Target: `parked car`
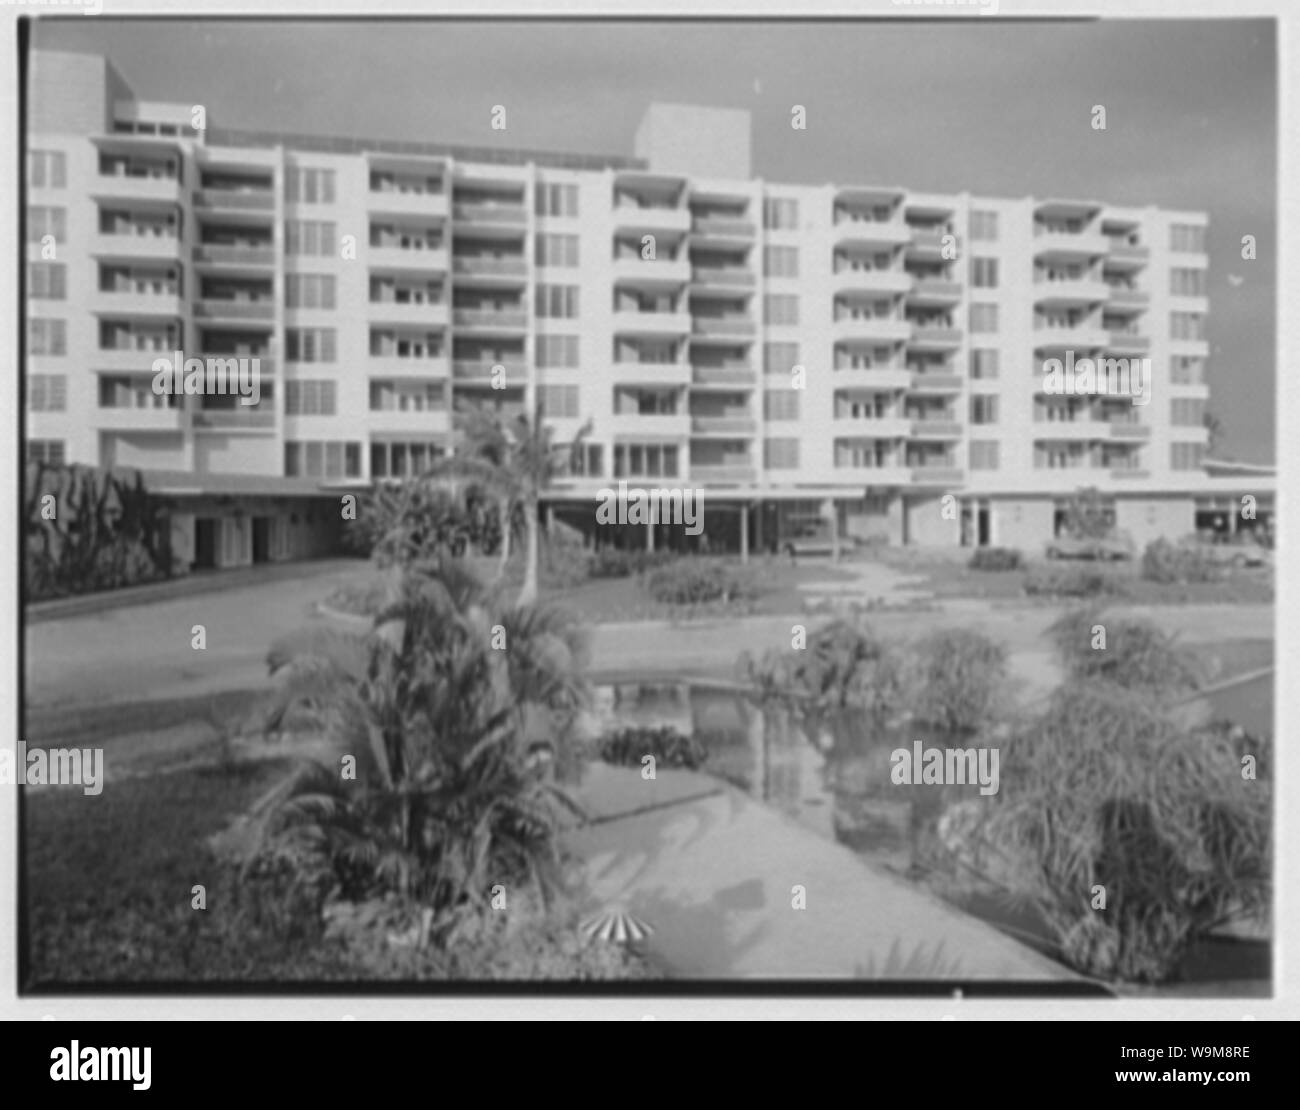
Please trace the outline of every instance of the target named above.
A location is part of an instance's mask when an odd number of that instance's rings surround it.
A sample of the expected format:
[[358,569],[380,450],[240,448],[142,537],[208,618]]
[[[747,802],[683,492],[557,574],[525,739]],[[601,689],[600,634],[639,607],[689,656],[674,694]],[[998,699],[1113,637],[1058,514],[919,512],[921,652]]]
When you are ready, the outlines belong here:
[[1217,566],[1242,568],[1274,565],[1272,550],[1258,542],[1256,538],[1246,532],[1240,532],[1233,536],[1224,535],[1210,538],[1199,535],[1189,536],[1182,542],[1197,549],[1211,562]]
[[[781,550],[791,557],[819,555],[831,555],[834,550],[834,543],[831,522],[826,520],[816,520],[793,525],[781,539]],[[845,540],[841,537],[841,547]]]
[[1129,559],[1133,558],[1135,551],[1132,539],[1125,533],[1116,533],[1106,537],[1080,537],[1060,536],[1048,542],[1045,553],[1049,559],[1086,559],[1102,561]]

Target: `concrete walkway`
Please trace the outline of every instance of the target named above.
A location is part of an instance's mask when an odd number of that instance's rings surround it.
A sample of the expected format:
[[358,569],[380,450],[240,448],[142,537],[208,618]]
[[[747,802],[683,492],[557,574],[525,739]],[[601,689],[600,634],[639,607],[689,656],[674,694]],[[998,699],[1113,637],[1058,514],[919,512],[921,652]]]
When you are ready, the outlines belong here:
[[[646,950],[676,976],[707,979],[778,978],[1008,980],[1074,985],[1081,982],[1073,973],[972,917],[963,915],[928,893],[866,863],[847,848],[817,835],[719,781],[686,771],[661,770],[654,781],[644,781],[637,769],[593,765],[577,796],[598,814],[597,822],[568,829],[563,839],[580,863],[590,912],[625,910],[653,927]],[[807,908],[794,909],[794,887],[803,887]]]

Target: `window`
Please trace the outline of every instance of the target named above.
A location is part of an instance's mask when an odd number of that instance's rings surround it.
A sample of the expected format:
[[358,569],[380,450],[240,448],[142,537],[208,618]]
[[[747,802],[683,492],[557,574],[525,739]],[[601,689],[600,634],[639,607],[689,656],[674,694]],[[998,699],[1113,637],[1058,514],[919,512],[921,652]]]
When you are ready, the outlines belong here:
[[678,448],[674,445],[648,444],[615,444],[614,449],[614,459],[613,478],[634,477],[664,477],[673,478],[678,476]]
[[285,201],[292,203],[318,203],[333,204],[335,199],[335,171],[328,169],[309,169],[290,166],[286,169],[285,182]]
[[1206,339],[1205,328],[1205,315],[1198,313],[1187,313],[1173,312],[1171,316],[1170,330],[1172,339],[1179,340],[1202,340]]
[[764,401],[765,419],[771,421],[790,421],[799,419],[799,391],[791,390],[769,390],[764,393]]
[[577,385],[566,385],[550,384],[538,386],[538,405],[543,416],[554,419],[577,418],[579,414],[579,389]]
[[66,322],[61,319],[49,319],[33,318],[28,320],[28,343],[30,355],[51,356],[66,356]]
[[996,288],[998,284],[998,260],[991,258],[973,258],[971,262],[971,283],[974,288]]
[[999,463],[999,443],[995,440],[972,440],[969,445],[969,468],[973,470],[979,469],[990,470],[998,469]]
[[569,465],[569,475],[584,477],[600,477],[603,473],[603,446],[598,444],[576,444],[572,447]]
[[285,476],[294,477],[298,476],[336,478],[360,476],[361,446],[356,442],[332,441],[285,441]]
[[537,233],[535,245],[536,265],[540,266],[573,268],[579,266],[579,236],[570,234],[546,233]]
[[66,267],[64,263],[44,262],[32,262],[29,269],[29,293],[32,298],[60,300],[66,299]]
[[998,423],[998,399],[997,395],[977,394],[970,397],[970,424],[975,425],[989,425]]
[[286,362],[310,362],[331,363],[336,361],[336,331],[332,328],[287,328],[285,334]]
[[27,461],[32,462],[42,462],[52,465],[63,465],[65,461],[65,443],[61,440],[50,440],[32,439],[27,442]]
[[578,187],[573,184],[550,184],[542,183],[537,186],[535,196],[535,211],[537,216],[572,218],[578,216]]
[[766,438],[764,442],[764,466],[768,469],[797,469],[799,465],[799,440],[795,438]]
[[331,380],[320,380],[290,380],[285,383],[285,415],[336,415],[337,384]]
[[793,368],[799,364],[800,354],[800,348],[797,343],[783,342],[776,342],[764,344],[764,373],[769,374],[790,375]]
[[998,239],[998,215],[995,211],[981,210],[974,210],[970,213],[969,232],[971,240],[991,241]]
[[551,318],[574,318],[578,315],[579,295],[579,286],[538,284],[535,291],[535,309],[538,317]]
[[1205,253],[1206,249],[1205,232],[1205,225],[1170,224],[1171,237],[1170,248],[1172,252],[1185,253]]
[[291,256],[313,256],[324,257],[333,255],[336,248],[336,224],[332,222],[299,220],[287,220],[285,224],[285,254]]
[[39,243],[48,235],[52,236],[55,242],[61,244],[67,242],[66,227],[66,209],[62,207],[30,206],[28,210],[28,242]]
[[29,183],[32,187],[61,188],[66,187],[66,157],[63,152],[34,150],[29,153]]
[[1187,443],[1173,442],[1171,446],[1171,467],[1175,470],[1195,470],[1201,467],[1205,450],[1204,445],[1199,443]]
[[765,246],[764,251],[764,272],[766,276],[773,277],[798,278],[798,260],[799,252],[797,247],[783,246]]
[[307,308],[332,309],[336,308],[336,278],[330,275],[286,273],[285,290],[285,302],[287,308]]
[[764,298],[765,319],[766,325],[781,325],[794,326],[799,324],[799,300],[797,296],[786,294],[766,294]]
[[1197,385],[1205,383],[1206,360],[1198,356],[1172,356],[1170,364],[1170,376],[1171,384],[1180,385]]
[[31,374],[28,378],[28,406],[30,411],[66,411],[66,375]]
[[995,349],[973,349],[970,353],[970,377],[975,380],[993,380],[999,377],[999,352]]
[[1204,427],[1205,402],[1201,399],[1187,398],[1174,398],[1171,402],[1171,425],[1182,427]]
[[1170,291],[1173,296],[1193,296],[1202,297],[1207,295],[1207,271],[1203,269],[1191,269],[1175,268],[1170,271],[1171,286]]
[[994,333],[998,331],[998,306],[993,304],[971,304],[970,309],[970,319],[969,328],[972,333]]
[[445,386],[441,383],[426,382],[421,385],[396,385],[391,381],[372,381],[370,387],[370,411],[393,411],[408,412],[443,411],[446,407]]
[[536,340],[536,363],[539,368],[576,368],[579,364],[579,338],[575,336],[553,335],[539,335]]
[[798,201],[791,198],[764,198],[764,227],[773,230],[793,230],[798,228]]

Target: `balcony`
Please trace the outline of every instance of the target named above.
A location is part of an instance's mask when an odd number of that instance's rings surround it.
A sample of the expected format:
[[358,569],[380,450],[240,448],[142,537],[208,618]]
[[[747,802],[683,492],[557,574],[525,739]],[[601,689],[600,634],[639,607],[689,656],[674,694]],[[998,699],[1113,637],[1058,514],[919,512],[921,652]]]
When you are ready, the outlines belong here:
[[1136,440],[1145,440],[1150,438],[1151,430],[1149,425],[1135,423],[1109,422],[1109,436],[1113,439]]
[[152,375],[154,360],[165,359],[169,362],[174,358],[175,353],[174,346],[161,348],[99,348],[89,360],[95,370],[118,372],[137,375]]
[[684,412],[673,413],[613,413],[608,422],[609,433],[623,439],[633,440],[640,436],[661,439],[684,439],[690,434],[691,418]]
[[525,208],[520,204],[479,203],[459,202],[452,206],[453,217],[461,223],[478,227],[488,227],[492,226],[514,228],[523,231],[528,222],[528,214]]
[[752,464],[699,464],[691,463],[689,470],[689,480],[702,485],[713,483],[724,485],[745,485],[754,483],[756,479],[756,472]]
[[1131,244],[1121,240],[1112,240],[1108,240],[1108,263],[1134,266],[1145,265],[1149,260],[1150,252],[1148,246]]
[[182,188],[178,179],[174,177],[120,174],[100,174],[95,178],[91,193],[94,197],[115,200],[144,200],[162,202],[179,203],[182,198]]
[[913,392],[960,392],[963,387],[963,380],[960,375],[940,372],[912,372],[908,388]]
[[914,419],[911,424],[910,433],[912,437],[920,439],[935,439],[948,440],[961,438],[963,431],[963,427],[959,422],[949,419]]
[[912,325],[904,319],[896,316],[858,316],[846,315],[835,319],[832,326],[834,338],[840,341],[855,340],[876,341],[884,344],[906,342],[912,338]]
[[1033,253],[1035,257],[1052,257],[1064,259],[1084,259],[1093,258],[1106,254],[1110,251],[1110,243],[1106,237],[1095,231],[1077,232],[1042,230],[1036,227],[1033,242]]
[[1150,294],[1143,290],[1127,288],[1113,285],[1109,287],[1108,307],[1112,309],[1131,309],[1135,310],[1146,309],[1150,304]]
[[447,326],[449,319],[448,305],[445,300],[432,302],[369,301],[368,317],[371,322],[442,328]]
[[257,373],[262,376],[272,375],[276,369],[276,359],[269,354],[250,352],[239,353],[233,352],[211,352],[195,356],[205,360],[257,359]]
[[691,280],[691,266],[685,258],[649,260],[634,256],[613,260],[612,271],[616,280],[629,284],[659,286],[680,286]]
[[274,319],[276,305],[269,299],[257,300],[226,298],[208,298],[195,301],[192,309],[196,318],[208,320],[249,320],[270,321]]
[[621,203],[614,208],[614,226],[619,232],[657,234],[665,232],[684,233],[692,228],[692,217],[688,208]]
[[884,440],[895,440],[907,437],[911,434],[912,422],[905,417],[892,417],[862,418],[836,416],[834,432],[837,439]]
[[275,194],[270,191],[227,189],[203,189],[194,191],[192,195],[194,208],[204,211],[225,211],[245,213],[254,212],[270,215],[275,211]]
[[1033,333],[1034,350],[1085,350],[1105,347],[1109,337],[1107,330],[1095,325],[1080,324],[1073,326],[1036,327]]
[[708,267],[692,266],[690,270],[690,279],[693,284],[709,288],[720,288],[742,290],[750,290],[756,286],[756,277],[752,271],[739,267]]
[[757,335],[757,327],[754,321],[748,317],[736,315],[737,316],[694,316],[692,320],[691,333],[696,336],[749,338]]
[[737,386],[750,387],[757,384],[757,374],[753,367],[746,364],[724,365],[717,366],[696,365],[691,368],[691,383],[696,386]]
[[832,229],[834,241],[839,244],[850,243],[893,246],[909,244],[913,241],[914,231],[901,219],[879,221],[865,218],[854,218],[841,215],[836,220]]
[[915,278],[913,285],[908,294],[908,301],[913,304],[931,306],[954,305],[961,301],[963,294],[963,287],[961,283],[939,278]]
[[757,421],[750,415],[704,416],[691,415],[690,420],[690,431],[693,436],[713,436],[725,438],[748,437],[757,433]]
[[139,259],[165,261],[180,260],[182,249],[181,239],[173,235],[138,234],[133,232],[119,233],[101,232],[92,237],[89,251],[94,256],[130,260]]
[[1087,418],[1071,420],[1043,421],[1035,424],[1032,437],[1035,442],[1051,443],[1056,442],[1081,442],[1109,438],[1109,425],[1104,421]]
[[1043,305],[1092,304],[1109,301],[1111,289],[1104,281],[1088,278],[1078,279],[1046,280],[1036,281],[1033,288],[1034,303]]
[[682,336],[690,334],[692,330],[692,317],[686,312],[645,312],[632,309],[615,310],[613,317],[613,330],[618,334],[649,337]]
[[756,225],[747,218],[716,215],[692,216],[690,222],[690,229],[694,235],[702,239],[710,239],[734,241],[752,241],[756,234]]
[[366,206],[369,211],[378,214],[407,214],[445,219],[448,214],[449,200],[446,192],[429,192],[394,188],[371,190],[366,195]]
[[837,462],[833,467],[836,480],[851,480],[860,482],[866,486],[878,488],[889,487],[900,487],[910,484],[911,478],[910,472],[906,467],[887,463],[885,464],[858,465]]
[[372,245],[367,250],[366,259],[370,267],[402,271],[445,273],[448,269],[449,257],[446,247],[411,246],[403,247],[396,244]]
[[1113,331],[1108,332],[1108,338],[1105,345],[1108,351],[1121,355],[1134,354],[1141,355],[1150,350],[1150,337],[1124,331]]
[[910,467],[910,480],[913,485],[930,486],[947,486],[964,484],[964,472],[962,468],[948,465],[923,465]]
[[857,268],[847,265],[836,269],[833,275],[833,287],[840,292],[853,292],[857,291],[896,294],[909,293],[914,287],[914,277],[902,268]]
[[528,325],[528,313],[521,309],[509,309],[479,308],[473,309],[457,308],[452,310],[452,321],[456,327],[484,331],[508,331],[512,332],[526,329]]
[[113,407],[94,409],[93,425],[103,430],[176,432],[185,430],[189,426],[186,410],[182,407]]
[[494,379],[496,368],[501,367],[506,382],[522,386],[526,382],[529,372],[527,363],[520,360],[502,360],[497,362],[457,359],[451,363],[452,380],[457,383],[491,385]]
[[612,384],[653,387],[675,387],[690,384],[692,373],[690,365],[684,362],[656,363],[631,360],[613,362],[611,376]]
[[265,411],[263,406],[238,406],[227,409],[195,409],[190,412],[191,426],[197,431],[245,431],[274,432],[276,419],[275,411]]
[[92,295],[92,309],[97,313],[106,315],[137,316],[176,318],[183,314],[183,302],[176,291],[157,292],[152,290],[138,291],[134,289],[110,290],[101,289]]
[[959,347],[962,342],[962,333],[960,329],[950,327],[912,324],[910,336],[908,340],[909,346],[918,350],[950,350]]
[[913,376],[912,372],[902,367],[875,367],[871,368],[838,368],[833,371],[832,389],[859,390],[871,392],[890,392],[910,388]]
[[[367,425],[370,431],[381,434],[398,432],[418,434],[426,433],[442,435],[449,434],[452,429],[451,415],[447,409],[403,410],[393,409],[369,410]],[[294,421],[295,417],[288,417],[286,422]]]
[[1146,469],[1131,468],[1112,468],[1109,472],[1110,478],[1117,481],[1139,481],[1149,479],[1151,475]]
[[951,232],[944,230],[912,229],[905,251],[907,256],[934,261],[942,259],[944,250],[944,240],[951,237],[954,244],[960,249],[958,240]]
[[220,266],[265,268],[274,266],[276,262],[276,253],[273,245],[267,242],[266,246],[217,244],[201,244],[193,248],[192,257],[195,264]]
[[364,371],[371,377],[405,377],[425,379],[446,379],[450,373],[449,360],[444,353],[432,357],[424,356],[418,357],[400,356],[393,354],[376,355],[372,353],[367,360]]
[[528,272],[528,262],[523,256],[513,257],[504,257],[455,253],[452,262],[453,272],[457,275],[475,278],[515,278],[526,279]]

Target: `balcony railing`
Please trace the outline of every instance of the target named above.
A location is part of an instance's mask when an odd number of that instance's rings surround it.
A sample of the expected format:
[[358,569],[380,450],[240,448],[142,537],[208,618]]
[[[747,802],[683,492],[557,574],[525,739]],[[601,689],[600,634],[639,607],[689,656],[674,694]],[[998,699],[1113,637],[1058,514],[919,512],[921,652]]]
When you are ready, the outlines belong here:
[[743,238],[752,238],[756,233],[756,228],[754,223],[744,218],[719,216],[691,216],[691,231],[704,235],[713,235]]
[[213,360],[246,359],[251,360],[256,359],[259,374],[264,376],[274,373],[276,368],[276,361],[274,357],[268,354],[224,352],[210,352],[197,356],[206,361]]
[[193,201],[195,208],[264,211],[274,210],[275,202],[274,192],[266,191],[223,189],[204,189],[193,191]]
[[470,309],[454,309],[453,314],[453,323],[459,326],[487,328],[506,328],[515,329],[527,327],[527,313],[520,310]]
[[692,366],[692,383],[699,385],[751,385],[757,382],[757,372],[750,366],[742,364],[733,366]]
[[1111,422],[1109,428],[1111,437],[1119,439],[1148,439],[1151,434],[1151,429],[1148,425],[1133,423]]
[[750,483],[755,480],[756,473],[752,464],[702,464],[692,463],[690,467],[690,479],[696,482],[705,483],[712,482],[736,484]]
[[221,298],[206,298],[194,302],[194,316],[208,318],[272,320],[274,316],[274,304],[269,300],[255,301]]
[[743,316],[725,317],[711,317],[695,316],[692,320],[692,332],[701,335],[722,335],[746,337],[756,335],[756,325],[754,321]]
[[228,409],[199,409],[191,411],[191,425],[197,429],[253,429],[266,430],[273,429],[275,424],[275,413],[271,411],[241,411],[238,407]]
[[527,272],[527,261],[523,258],[502,258],[491,256],[461,255],[453,257],[453,272],[464,274],[479,275],[524,276]]
[[916,278],[910,294],[917,299],[923,298],[953,300],[960,300],[963,289],[961,283],[945,279],[929,278]]
[[910,388],[917,391],[932,390],[961,390],[963,381],[960,375],[932,371],[923,373],[913,372],[911,377]]
[[737,267],[706,267],[694,266],[691,270],[691,281],[703,285],[721,285],[743,287],[754,287],[756,280],[755,275],[751,271]]
[[919,344],[960,345],[962,337],[962,331],[956,327],[912,324],[911,343]]
[[275,251],[273,246],[229,245],[202,244],[193,247],[193,261],[201,263],[264,266],[273,266],[275,262]]
[[501,367],[507,380],[522,384],[528,372],[527,363],[517,360],[491,361],[458,359],[452,361],[452,375],[454,381],[481,383],[493,381],[495,369]]
[[961,423],[948,419],[914,419],[911,426],[911,434],[916,437],[927,438],[947,438],[960,437],[963,430]]
[[1150,337],[1130,332],[1111,330],[1108,334],[1107,346],[1112,349],[1138,351],[1147,351],[1150,346]]
[[948,464],[933,464],[921,465],[911,464],[911,480],[918,484],[954,484],[962,482],[964,478],[964,473],[962,469]]
[[1144,469],[1133,468],[1114,468],[1110,469],[1110,477],[1115,480],[1144,480],[1150,477],[1150,472]]
[[757,429],[757,424],[754,418],[746,415],[726,416],[691,416],[691,430],[693,434],[753,435]]
[[456,219],[474,223],[517,224],[522,225],[527,224],[527,213],[522,205],[514,205],[483,203],[470,203],[462,202],[453,204],[453,213]]

